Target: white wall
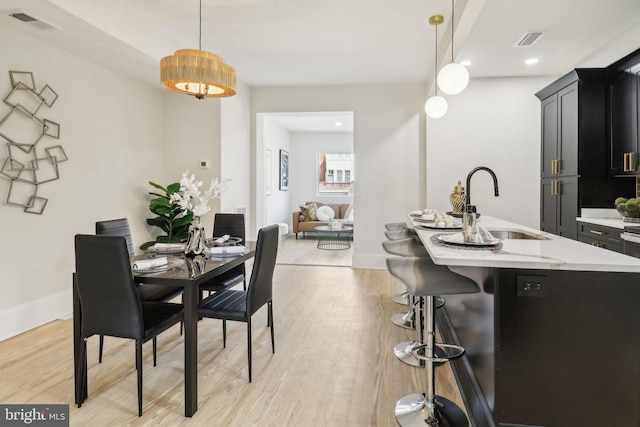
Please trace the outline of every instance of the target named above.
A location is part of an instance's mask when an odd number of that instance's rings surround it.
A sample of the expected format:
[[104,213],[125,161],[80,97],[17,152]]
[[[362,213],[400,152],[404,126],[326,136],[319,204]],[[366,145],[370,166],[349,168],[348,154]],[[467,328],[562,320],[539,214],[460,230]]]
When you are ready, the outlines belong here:
[[[3,53],[0,57],[0,93],[8,94],[11,89],[8,70],[32,71],[39,91],[47,82],[60,96],[52,108],[41,115],[60,124],[60,141],[45,136],[36,147],[40,155],[47,146],[62,145],[70,160],[59,165],[61,179],[40,185],[38,196],[50,199],[42,216],[24,213],[21,208],[5,204],[9,186],[8,178],[0,177],[0,236],[0,270],[4,273],[0,284],[0,340],[14,335],[71,313],[71,276],[75,268],[73,240],[75,233],[93,234],[95,221],[125,217],[129,219],[136,247],[158,234],[158,229],[147,226],[149,191],[156,191],[147,182],[153,181],[165,186],[178,181],[184,171],[189,170],[206,183],[224,171],[234,180],[227,195],[230,206],[249,205],[250,162],[249,141],[249,88],[239,82],[237,96],[230,99],[198,99],[168,92],[159,86],[150,86],[12,29],[0,26],[0,39],[13,41],[3,44]],[[206,228],[212,230],[213,213],[221,210],[221,200],[212,203],[212,211],[203,218]],[[8,156],[4,139],[0,138],[0,163]],[[211,169],[199,169],[199,160],[211,160]],[[4,117],[11,108],[0,103],[0,117]],[[221,162],[222,155],[228,156],[228,161]],[[225,128],[220,125],[224,116]]]
[[[289,226],[291,227],[291,214],[294,210],[298,210],[299,206],[309,201],[318,201],[326,203],[349,203],[353,201],[353,196],[319,196],[317,192],[318,154],[323,153],[353,153],[353,132],[292,132],[291,153],[296,162],[291,162],[291,202],[288,208],[289,214]],[[356,183],[358,178],[357,159],[355,159],[354,176]]]
[[472,79],[465,91],[458,95],[446,97],[450,108],[442,119],[427,119],[427,207],[445,212],[452,210],[448,198],[459,179],[464,187],[467,174],[477,166],[486,166],[492,169],[498,177],[500,196],[496,199],[493,194],[493,182],[488,172],[480,171],[473,176],[471,183],[471,203],[477,206],[479,212],[539,229],[540,141],[540,103],[534,94],[556,79],[550,78],[539,78]]
[[[292,183],[294,182],[291,172],[291,162],[295,162],[295,158],[292,154],[291,133],[278,124],[275,120],[265,117],[264,123],[263,134],[264,148],[262,154],[267,149],[271,151],[271,194],[265,198],[264,225],[279,223],[290,223],[290,215],[289,208],[290,204]],[[280,190],[279,185],[280,149],[289,153],[289,159],[290,167],[289,171],[290,183],[289,190]]]
[[[356,222],[354,232],[354,253],[352,265],[357,268],[384,268],[385,254],[381,247],[385,222],[403,220],[408,212],[425,203],[425,183],[420,178],[420,171],[424,169],[424,103],[425,85],[399,85],[318,87],[286,87],[252,88],[252,138],[256,143],[256,175],[262,177],[263,168],[258,157],[264,149],[260,140],[255,137],[262,132],[260,121],[254,119],[258,113],[354,111],[354,150],[356,165],[357,182],[354,195],[354,203],[356,207]],[[258,214],[265,211],[254,191],[257,183],[253,190]]]
[[[129,217],[136,244],[150,238],[146,230],[148,180],[164,180],[162,172],[163,157],[162,92],[9,28],[0,26],[0,39],[4,40],[0,57],[0,94],[4,97],[11,90],[8,70],[33,71],[38,90],[48,83],[60,96],[51,110],[44,110],[42,115],[60,124],[60,140],[44,137],[36,148],[40,155],[45,147],[61,144],[70,160],[59,165],[60,179],[40,186],[38,195],[49,199],[43,215],[26,214],[18,207],[4,204],[9,186],[9,179],[0,176],[0,269],[2,276],[0,283],[0,340],[70,313],[71,309],[71,279],[74,268],[74,235],[80,233],[94,233],[94,223],[98,220]],[[0,160],[3,164],[8,155],[4,139],[0,138]],[[0,106],[0,118],[10,110],[3,102]]]
[[[190,175],[195,174],[197,180],[204,182],[205,191],[213,177],[221,177],[221,100],[213,98],[201,100],[191,96],[166,91],[162,93],[163,103],[163,136],[164,160],[162,170],[158,173],[166,177],[164,182],[155,181],[164,186],[180,180],[184,172],[189,171]],[[212,230],[214,213],[220,210],[220,200],[216,199],[210,202],[211,211],[203,216],[202,221],[208,236]],[[209,160],[211,165],[209,169],[200,168],[200,160]]]
[[251,209],[252,205],[250,195],[252,170],[250,160],[251,156],[250,129],[250,87],[238,81],[235,96],[221,100],[222,107],[221,121],[222,131],[220,159],[222,159],[221,170],[221,179],[230,179],[229,188],[222,196],[220,206],[220,212],[233,212],[236,207],[246,207],[245,221],[250,224],[253,220]]

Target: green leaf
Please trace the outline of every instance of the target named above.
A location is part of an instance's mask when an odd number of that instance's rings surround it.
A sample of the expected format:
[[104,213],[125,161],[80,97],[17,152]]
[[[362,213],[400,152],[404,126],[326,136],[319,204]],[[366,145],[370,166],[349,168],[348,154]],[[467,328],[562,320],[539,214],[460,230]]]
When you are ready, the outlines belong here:
[[167,195],[170,196],[174,193],[179,192],[180,190],[180,185],[179,183],[176,183],[169,185],[166,190]]
[[166,194],[167,190],[167,189],[158,184],[157,184],[153,182],[149,181],[149,184],[156,188],[161,190],[165,192]]

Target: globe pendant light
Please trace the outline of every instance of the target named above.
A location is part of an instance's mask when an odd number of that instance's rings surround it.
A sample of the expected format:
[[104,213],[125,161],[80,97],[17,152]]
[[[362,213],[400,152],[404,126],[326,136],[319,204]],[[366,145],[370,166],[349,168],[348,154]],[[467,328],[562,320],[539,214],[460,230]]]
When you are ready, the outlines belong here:
[[227,97],[235,95],[236,81],[236,74],[234,69],[224,62],[222,58],[212,53],[201,50],[202,16],[202,0],[200,0],[199,49],[183,49],[176,51],[174,55],[163,58],[160,63],[161,81],[162,86],[172,91],[194,96],[199,99],[203,99],[207,97]]
[[[436,84],[435,89],[435,95],[428,98],[425,104],[425,112],[430,118],[437,119],[443,117],[446,113],[448,109],[448,104],[445,98],[438,95],[438,88]],[[432,25],[436,26],[435,49],[435,71],[437,72],[438,67],[437,66],[438,57],[437,50],[438,45],[437,32],[437,26],[444,21],[443,15],[435,15],[430,17],[429,22]]]
[[437,77],[437,81],[438,85],[443,92],[450,95],[454,95],[458,94],[464,90],[468,84],[469,80],[469,74],[466,68],[462,65],[454,62],[454,12],[454,0],[452,0],[451,29],[451,63],[443,67],[440,71]]

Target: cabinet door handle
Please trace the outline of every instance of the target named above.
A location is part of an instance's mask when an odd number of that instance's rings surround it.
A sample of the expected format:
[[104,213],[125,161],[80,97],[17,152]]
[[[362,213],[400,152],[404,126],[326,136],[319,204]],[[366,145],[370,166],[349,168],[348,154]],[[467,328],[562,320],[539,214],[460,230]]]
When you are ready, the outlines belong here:
[[624,153],[623,162],[623,171],[626,172],[630,171],[628,164],[629,164],[629,154],[631,153]]
[[596,230],[590,230],[590,233],[598,235],[603,235],[604,233],[602,231]]
[[629,152],[629,171],[634,171],[635,169],[635,152],[631,152],[630,154]]
[[557,159],[556,162],[556,175],[559,175],[560,173],[560,164],[561,160],[559,159]]

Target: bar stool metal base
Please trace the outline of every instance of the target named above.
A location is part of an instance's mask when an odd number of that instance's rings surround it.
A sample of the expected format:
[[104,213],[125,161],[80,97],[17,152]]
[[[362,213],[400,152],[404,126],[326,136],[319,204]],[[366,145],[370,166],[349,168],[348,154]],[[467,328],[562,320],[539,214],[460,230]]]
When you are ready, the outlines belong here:
[[[398,304],[403,305],[410,305],[409,302],[410,297],[409,292],[406,291],[392,295],[392,300]],[[442,307],[446,304],[443,298],[438,295],[435,299],[435,308],[437,309]]]
[[404,328],[409,329],[415,330],[416,327],[415,322],[415,314],[413,310],[407,312],[399,313],[392,315],[392,322],[396,325]]
[[435,403],[435,411],[436,419],[428,420],[425,408],[425,395],[421,393],[416,393],[405,396],[396,403],[395,410],[395,416],[398,423],[403,427],[423,427],[427,426],[448,427],[468,427],[469,423],[467,418],[461,408],[451,401],[441,396],[436,396]]
[[[404,341],[397,344],[394,348],[394,353],[398,359],[407,364],[416,367],[423,368],[425,367],[424,352],[424,344],[413,341]],[[440,359],[447,359],[447,354],[443,349],[436,347],[434,350],[434,356]],[[435,365],[438,366],[442,364],[442,362],[436,362]],[[417,358],[414,354],[421,355]],[[416,350],[417,347],[422,347],[418,350]]]
[[408,291],[403,291],[405,292],[397,293],[395,294],[391,297],[394,302],[401,305],[410,305],[409,303],[410,297]]

